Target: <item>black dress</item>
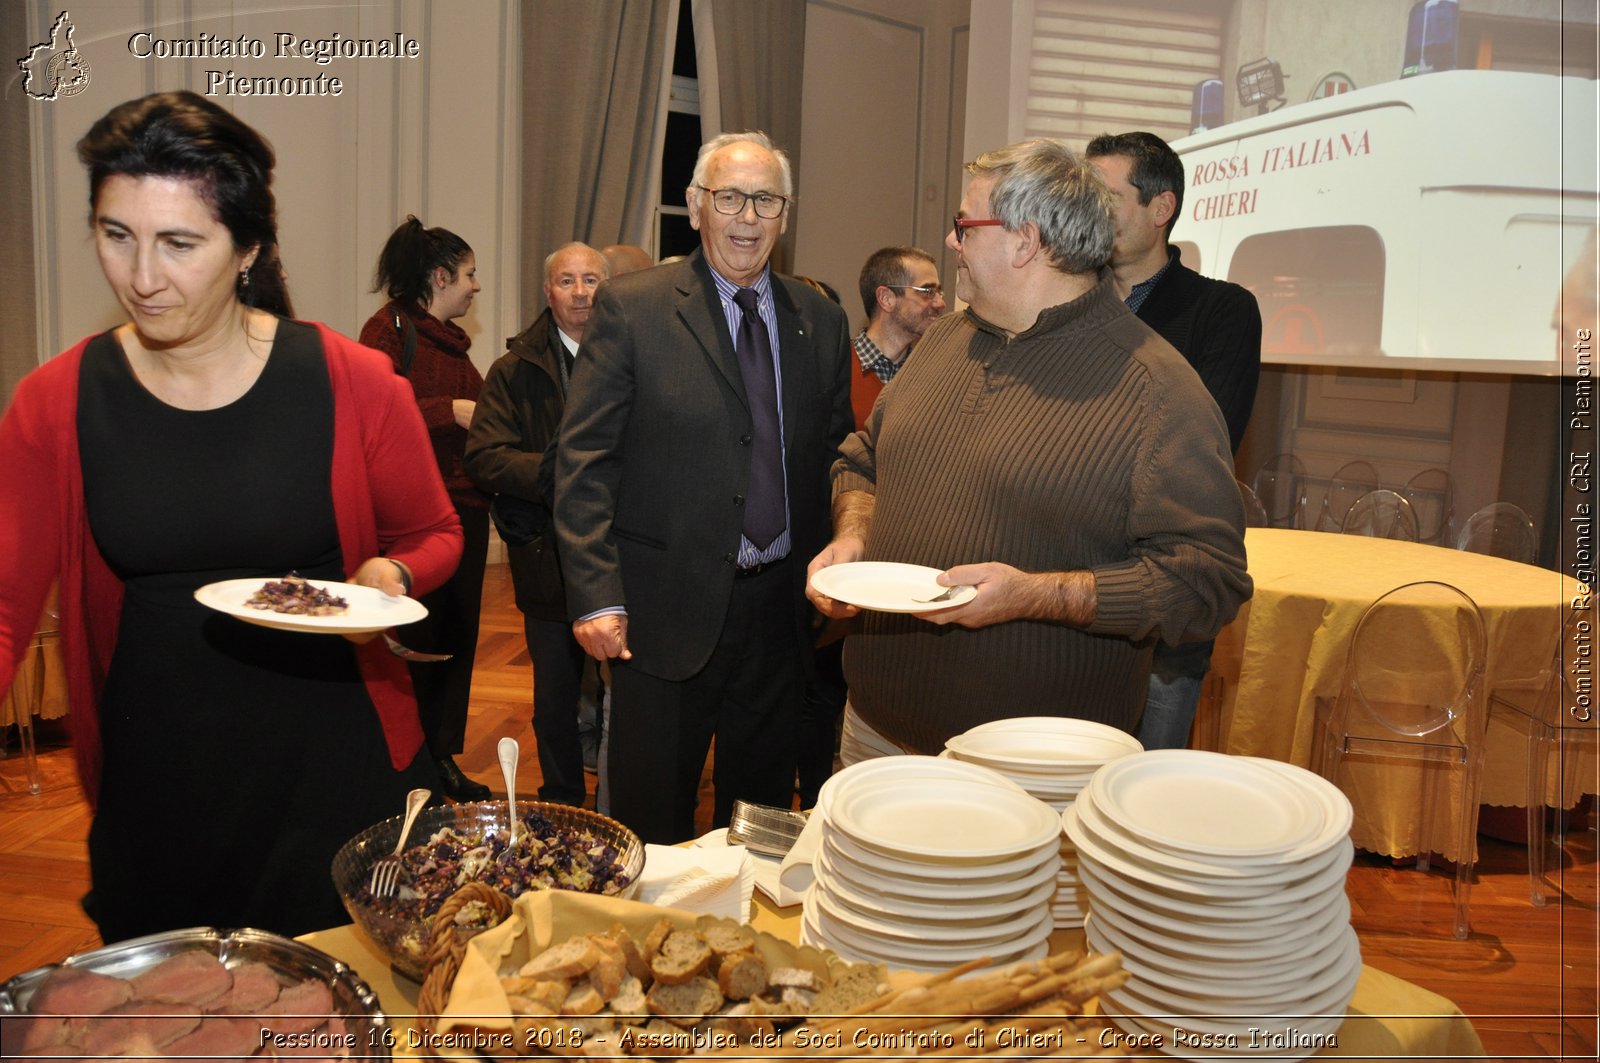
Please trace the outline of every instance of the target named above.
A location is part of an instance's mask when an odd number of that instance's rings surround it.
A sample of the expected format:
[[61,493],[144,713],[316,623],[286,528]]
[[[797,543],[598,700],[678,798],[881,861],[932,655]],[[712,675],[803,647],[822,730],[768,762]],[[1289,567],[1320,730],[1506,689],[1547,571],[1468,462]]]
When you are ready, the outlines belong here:
[[93,890],[83,902],[107,942],[182,926],[255,927],[292,935],[348,922],[330,878],[330,860],[344,840],[379,820],[399,813],[409,788],[438,786],[431,763],[419,756],[405,772],[395,772],[350,643],[338,636],[287,632],[251,625],[199,605],[192,596],[197,587],[222,579],[278,577],[294,569],[309,577],[344,578],[332,498],[333,395],[320,342],[311,326],[281,320],[270,358],[250,391],[224,408],[191,412],[161,403],[137,381],[120,346],[109,332],[93,341],[84,354],[78,397],[78,428],[89,526],[100,551],[126,588],[115,651],[100,710],[104,763],[100,800],[89,838]]

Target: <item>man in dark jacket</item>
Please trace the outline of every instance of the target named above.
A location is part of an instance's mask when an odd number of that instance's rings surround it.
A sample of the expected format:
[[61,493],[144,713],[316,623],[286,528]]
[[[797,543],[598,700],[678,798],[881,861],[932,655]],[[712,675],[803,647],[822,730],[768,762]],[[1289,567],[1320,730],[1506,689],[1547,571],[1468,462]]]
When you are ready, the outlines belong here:
[[[1179,261],[1179,250],[1170,246],[1170,234],[1182,207],[1184,173],[1182,161],[1162,139],[1146,131],[1101,135],[1090,142],[1085,153],[1110,188],[1117,201],[1117,229],[1111,262],[1118,289],[1129,309],[1181,353],[1194,368],[1226,419],[1232,451],[1237,452],[1250,416],[1260,372],[1262,322],[1254,295],[1239,285],[1202,276]],[[1149,697],[1138,736],[1147,749],[1186,747],[1204,676],[1209,669],[1211,642],[1156,646]]]
[[567,385],[598,285],[610,275],[603,255],[581,242],[561,246],[546,259],[544,293],[549,307],[526,329],[508,341],[507,351],[488,372],[470,429],[464,459],[466,471],[480,487],[497,495],[492,515],[507,546],[517,606],[524,614],[525,636],[535,675],[533,724],[542,776],[540,800],[583,806],[586,793],[578,717],[585,654],[571,631],[550,516],[553,497],[553,446],[566,402]]

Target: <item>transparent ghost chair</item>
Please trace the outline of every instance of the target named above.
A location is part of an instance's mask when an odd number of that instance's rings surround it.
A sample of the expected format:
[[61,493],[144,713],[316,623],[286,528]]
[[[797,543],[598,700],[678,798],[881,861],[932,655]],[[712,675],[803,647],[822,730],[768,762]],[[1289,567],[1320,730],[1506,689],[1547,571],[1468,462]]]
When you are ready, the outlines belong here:
[[1538,540],[1531,517],[1514,503],[1496,502],[1485,506],[1472,514],[1464,523],[1457,537],[1456,546],[1461,550],[1496,556],[1529,564],[1533,564],[1537,556]]
[[1486,702],[1483,681],[1486,639],[1482,615],[1473,600],[1458,588],[1438,581],[1419,581],[1390,590],[1367,608],[1350,639],[1342,688],[1323,722],[1320,773],[1346,793],[1357,807],[1359,817],[1385,815],[1376,805],[1363,810],[1362,801],[1394,803],[1406,787],[1396,787],[1407,771],[1415,780],[1414,806],[1418,811],[1417,868],[1427,871],[1434,847],[1435,821],[1442,804],[1451,820],[1443,855],[1456,861],[1453,889],[1455,938],[1467,937],[1470,890],[1475,861]]
[[1418,527],[1417,541],[1435,545],[1450,545],[1454,515],[1453,481],[1447,471],[1439,468],[1428,468],[1416,474],[1399,491],[1411,505],[1416,515]]
[[1253,490],[1265,510],[1269,526],[1283,528],[1305,528],[1309,505],[1307,494],[1307,474],[1304,464],[1292,453],[1281,453],[1268,460],[1256,473],[1253,483]]
[[[1550,661],[1538,675],[1524,680],[1510,679],[1490,692],[1490,712],[1527,736],[1527,780],[1526,797],[1530,899],[1535,907],[1546,906],[1547,888],[1562,896],[1570,896],[1548,875],[1551,846],[1547,844],[1547,810],[1554,810],[1556,854],[1562,853],[1566,806],[1575,801],[1600,758],[1600,716],[1580,684],[1589,664],[1581,651],[1594,630],[1596,615],[1593,596],[1584,595],[1568,610]],[[1558,798],[1552,803],[1549,796],[1553,788]],[[1552,758],[1560,770],[1551,772]]]
[[1363,495],[1353,503],[1345,517],[1341,530],[1345,534],[1410,541],[1418,541],[1417,521],[1410,503],[1397,492],[1381,488]]
[[1330,479],[1324,494],[1315,527],[1319,531],[1337,532],[1342,530],[1345,517],[1355,501],[1367,493],[1378,489],[1381,485],[1375,468],[1369,462],[1357,460],[1347,463],[1334,473]]
[[1270,526],[1268,515],[1261,501],[1253,490],[1241,481],[1235,480],[1245,509],[1246,527],[1265,527]]

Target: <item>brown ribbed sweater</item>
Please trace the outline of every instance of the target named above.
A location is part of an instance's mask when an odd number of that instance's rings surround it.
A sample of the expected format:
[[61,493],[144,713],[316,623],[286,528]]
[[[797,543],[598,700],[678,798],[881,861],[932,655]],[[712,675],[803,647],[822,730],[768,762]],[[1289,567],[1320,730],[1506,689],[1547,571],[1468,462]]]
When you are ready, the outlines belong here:
[[847,437],[834,470],[834,491],[865,490],[876,495],[866,557],[939,567],[998,560],[1027,571],[1094,571],[1098,617],[1087,631],[1047,622],[1015,621],[975,630],[935,625],[904,615],[865,612],[862,630],[847,641],[844,664],[852,705],[873,728],[906,747],[937,754],[946,738],[987,720],[1024,715],[1070,715],[1135,730],[1146,698],[1152,638],[1177,642],[1211,638],[1250,595],[1243,540],[1244,519],[1223,419],[1199,379],[1181,356],[1125,309],[1106,272],[1093,292],[1043,313],[1034,327],[1013,339],[969,311],[935,323],[889,388],[863,431]]

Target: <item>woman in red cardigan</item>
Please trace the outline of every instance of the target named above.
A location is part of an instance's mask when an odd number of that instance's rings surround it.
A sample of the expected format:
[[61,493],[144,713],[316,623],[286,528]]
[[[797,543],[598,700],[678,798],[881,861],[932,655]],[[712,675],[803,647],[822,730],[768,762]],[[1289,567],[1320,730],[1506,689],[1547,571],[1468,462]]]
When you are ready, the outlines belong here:
[[492,795],[488,787],[464,775],[453,756],[463,751],[487,554],[490,498],[465,473],[462,462],[468,431],[484,380],[469,356],[470,338],[454,320],[466,314],[479,287],[473,250],[458,235],[443,228],[427,228],[410,215],[387,239],[376,266],[376,289],[387,293],[389,301],[364,324],[360,342],[389,354],[396,370],[409,381],[429,433],[435,462],[464,532],[462,562],[447,583],[423,598],[429,617],[400,631],[400,638],[409,648],[450,656],[447,661],[413,662],[410,667],[426,739],[446,793],[458,800],[484,800]]
[[89,173],[92,234],[102,271],[128,322],[74,346],[23,379],[0,426],[0,685],[10,684],[52,582],[58,581],[71,727],[81,780],[95,811],[89,842],[92,886],[83,903],[107,942],[184,926],[259,927],[294,935],[346,920],[328,872],[332,855],[348,836],[399,810],[410,788],[437,786],[403,665],[379,640],[357,642],[248,624],[195,602],[196,588],[225,579],[301,575],[354,582],[395,595],[428,591],[446,580],[459,558],[461,534],[442,485],[427,463],[428,439],[408,390],[382,356],[317,325],[291,320],[277,250],[271,148],[252,128],[197,94],[172,91],[121,104],[99,120],[77,146]]

